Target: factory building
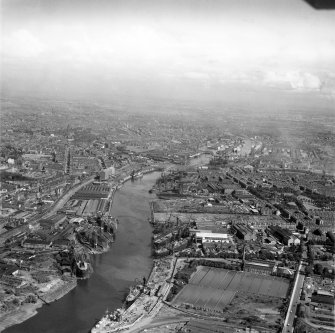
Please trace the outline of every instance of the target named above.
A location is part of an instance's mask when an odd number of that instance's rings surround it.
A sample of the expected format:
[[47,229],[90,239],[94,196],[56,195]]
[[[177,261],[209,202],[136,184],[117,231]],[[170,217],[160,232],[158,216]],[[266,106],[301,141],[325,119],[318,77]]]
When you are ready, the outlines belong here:
[[278,226],[269,226],[268,228],[273,237],[283,244],[289,246],[295,245],[299,245],[300,243],[300,239],[294,235],[293,235],[291,231],[287,229],[284,229]]
[[245,261],[244,264],[244,271],[258,274],[267,275],[271,275],[274,271],[276,263],[271,261],[253,260],[255,261]]
[[196,242],[199,243],[215,242],[220,243],[229,243],[230,241],[227,234],[225,233],[215,233],[208,231],[199,231],[201,232],[196,232]]
[[101,181],[105,181],[109,179],[113,176],[115,175],[115,170],[114,166],[112,166],[108,168],[101,171],[99,175]]
[[321,304],[327,304],[335,306],[334,305],[334,294],[324,290],[318,290],[312,295],[311,300],[312,303]]
[[240,223],[235,223],[237,224],[233,224],[232,228],[236,231],[236,235],[237,237],[246,241],[255,240],[256,238],[254,231],[249,225]]

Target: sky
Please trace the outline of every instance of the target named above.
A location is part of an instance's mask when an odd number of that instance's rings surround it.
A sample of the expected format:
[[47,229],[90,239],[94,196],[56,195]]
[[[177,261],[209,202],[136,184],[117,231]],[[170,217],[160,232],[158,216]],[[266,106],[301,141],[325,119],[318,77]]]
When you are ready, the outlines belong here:
[[255,91],[286,92],[298,95],[307,94],[330,100],[335,99],[335,10],[315,10],[302,0],[98,0],[1,0],[1,96],[20,94],[70,98],[107,99],[116,96],[134,97],[138,96],[189,99],[219,99],[229,95],[237,99],[241,91]]

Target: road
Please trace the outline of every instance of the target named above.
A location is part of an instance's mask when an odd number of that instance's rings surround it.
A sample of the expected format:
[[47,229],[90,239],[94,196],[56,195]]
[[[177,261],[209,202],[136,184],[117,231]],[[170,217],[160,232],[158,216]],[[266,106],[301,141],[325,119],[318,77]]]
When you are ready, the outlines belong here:
[[294,320],[296,313],[297,307],[299,303],[301,293],[304,281],[305,276],[300,273],[302,262],[300,261],[296,278],[294,284],[293,290],[291,296],[289,305],[283,327],[282,333],[289,333],[293,332],[293,326]]

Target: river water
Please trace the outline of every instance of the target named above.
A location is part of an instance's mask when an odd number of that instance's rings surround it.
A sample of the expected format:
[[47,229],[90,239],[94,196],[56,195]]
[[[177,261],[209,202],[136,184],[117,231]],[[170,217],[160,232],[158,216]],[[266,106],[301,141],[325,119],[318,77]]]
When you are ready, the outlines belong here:
[[106,309],[113,310],[121,306],[123,299],[136,278],[142,279],[143,276],[148,276],[152,267],[151,248],[152,229],[148,221],[150,214],[149,201],[156,196],[147,193],[161,173],[155,172],[146,175],[140,180],[126,182],[122,188],[115,193],[112,211],[114,217],[118,217],[119,223],[116,240],[108,253],[93,256],[92,263],[94,272],[88,280],[80,280],[76,288],[59,300],[39,309],[37,315],[18,325],[13,326],[5,330],[6,333],[61,333],[89,332],[96,322],[104,313]]

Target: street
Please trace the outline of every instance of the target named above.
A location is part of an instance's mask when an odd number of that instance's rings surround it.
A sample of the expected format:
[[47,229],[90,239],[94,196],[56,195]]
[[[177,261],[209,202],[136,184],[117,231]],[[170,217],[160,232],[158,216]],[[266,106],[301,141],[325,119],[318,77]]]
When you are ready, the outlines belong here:
[[293,327],[294,320],[296,313],[297,307],[299,303],[301,293],[304,281],[305,276],[300,273],[302,263],[301,261],[298,268],[298,272],[295,281],[289,305],[283,327],[282,333],[286,333],[293,332],[294,328]]

